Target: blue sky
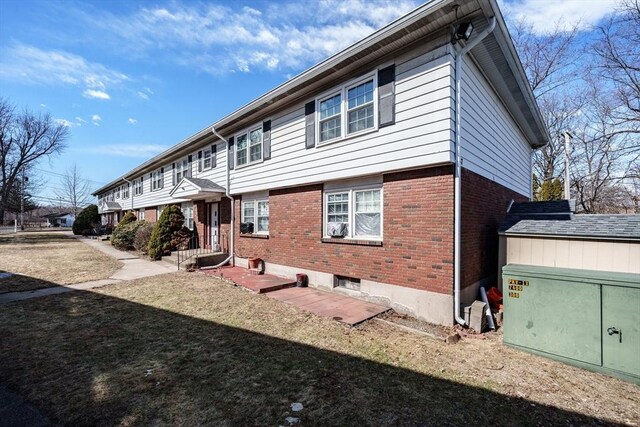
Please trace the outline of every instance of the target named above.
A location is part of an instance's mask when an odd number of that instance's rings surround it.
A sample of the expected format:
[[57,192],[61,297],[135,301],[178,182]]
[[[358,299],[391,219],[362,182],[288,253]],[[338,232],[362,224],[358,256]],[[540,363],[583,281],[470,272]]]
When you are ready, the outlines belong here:
[[[67,152],[49,162],[41,162],[37,171],[48,181],[39,195],[51,198],[59,185],[59,175],[74,163],[95,188],[113,179],[152,156],[198,131],[308,67],[367,35],[420,4],[416,0],[217,1],[202,2],[154,1],[91,1],[1,0],[0,5],[0,95],[19,107],[47,113],[70,128]],[[525,0],[501,2],[506,19],[525,19],[535,25],[536,31],[548,29],[564,16],[568,24],[579,20],[586,31],[610,10],[614,0]]]

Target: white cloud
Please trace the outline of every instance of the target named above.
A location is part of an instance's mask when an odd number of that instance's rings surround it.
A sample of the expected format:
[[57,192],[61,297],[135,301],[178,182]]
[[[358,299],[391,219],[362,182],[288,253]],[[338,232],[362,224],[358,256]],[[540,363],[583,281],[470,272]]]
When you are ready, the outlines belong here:
[[129,124],[133,125],[137,124],[138,120],[133,118],[129,118],[128,121]]
[[158,154],[167,149],[165,146],[153,144],[112,144],[108,145],[102,145],[89,148],[87,151],[94,153],[122,157],[145,158],[149,158]]
[[110,99],[106,91],[107,86],[116,86],[128,80],[128,76],[98,63],[89,62],[82,57],[68,52],[57,50],[45,50],[29,45],[18,43],[14,43],[0,50],[0,79],[40,85],[71,85],[84,88],[83,96],[90,98]]
[[42,108],[47,108],[49,107],[45,104],[41,103],[40,106]]
[[87,98],[93,98],[105,100],[109,100],[111,98],[109,94],[103,91],[91,89],[85,89],[83,93],[83,96]]
[[534,33],[543,34],[554,30],[558,25],[562,29],[568,30],[576,26],[581,30],[588,31],[601,20],[615,11],[618,0],[519,0],[512,1],[499,0],[500,6],[507,19],[515,22],[522,21],[530,25]]
[[94,114],[91,118],[92,123],[96,126],[100,126],[100,123],[102,120],[101,116]]
[[71,128],[75,126],[80,126],[68,120],[64,119],[56,119],[54,120],[56,124],[61,125],[65,127]]
[[137,94],[139,97],[145,100],[148,100],[149,98],[148,94],[144,92],[140,91],[138,91]]
[[76,117],[78,116],[75,117],[76,121],[83,123],[86,123],[86,120],[85,120],[80,117]]
[[[255,4],[238,9],[215,4],[197,3],[193,4],[172,2],[162,7],[141,8],[129,15],[118,15],[106,12],[81,14],[86,24],[99,34],[102,41],[110,43],[119,52],[137,58],[146,56],[173,61],[185,67],[195,68],[211,74],[231,72],[250,72],[254,69],[296,71],[335,53],[371,33],[417,6],[420,0],[308,0],[297,2],[287,2],[262,5]],[[151,93],[138,90],[137,95],[146,100]]]

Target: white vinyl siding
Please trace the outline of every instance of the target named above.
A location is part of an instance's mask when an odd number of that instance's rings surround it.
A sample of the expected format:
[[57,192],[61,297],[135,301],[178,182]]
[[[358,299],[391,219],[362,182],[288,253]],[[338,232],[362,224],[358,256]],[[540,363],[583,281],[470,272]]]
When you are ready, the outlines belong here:
[[529,197],[532,177],[531,162],[532,150],[515,122],[492,88],[473,61],[465,59],[462,84],[462,146],[463,166],[468,169],[521,194]]
[[[334,90],[316,98],[316,148],[305,149],[305,101],[282,112],[272,114],[271,141],[271,159],[247,168],[240,167],[231,171],[231,193],[240,194],[277,188],[333,181],[403,169],[446,163],[453,161],[453,113],[452,58],[449,46],[444,46],[436,52],[430,51],[422,54],[406,55],[396,62],[395,105],[395,124],[378,129],[367,129],[344,139],[321,143],[319,135],[320,102],[338,93]],[[364,79],[357,79],[352,84],[364,83]],[[342,120],[346,122],[346,108]],[[378,66],[383,69],[389,63]]]

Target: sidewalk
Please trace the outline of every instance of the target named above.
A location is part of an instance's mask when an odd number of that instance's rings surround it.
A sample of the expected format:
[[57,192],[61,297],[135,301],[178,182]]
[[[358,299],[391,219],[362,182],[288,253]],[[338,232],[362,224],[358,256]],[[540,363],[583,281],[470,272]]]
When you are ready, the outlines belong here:
[[137,256],[116,249],[109,244],[100,241],[77,237],[79,240],[99,251],[120,261],[124,264],[120,269],[107,279],[95,280],[71,285],[59,286],[29,291],[4,293],[6,294],[0,294],[0,304],[52,295],[80,290],[86,290],[120,282],[158,275],[177,271],[177,267],[173,264],[161,261],[150,261],[138,258]]

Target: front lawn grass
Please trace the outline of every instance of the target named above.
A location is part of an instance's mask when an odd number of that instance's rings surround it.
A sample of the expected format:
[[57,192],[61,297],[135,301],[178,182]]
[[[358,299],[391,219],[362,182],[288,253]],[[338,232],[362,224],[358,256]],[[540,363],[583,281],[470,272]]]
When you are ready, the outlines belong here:
[[107,278],[119,269],[121,265],[118,261],[96,250],[74,238],[65,232],[30,232],[0,236],[0,271],[12,273],[10,277],[0,278],[0,293],[34,290],[59,285],[65,285]]
[[[164,425],[269,426],[288,425],[287,417],[299,418],[299,425],[374,426],[408,425],[598,425],[610,423],[637,423],[640,419],[639,386],[506,348],[497,335],[485,341],[468,339],[452,346],[372,321],[354,329],[197,273],[182,272],[103,287],[89,292],[75,292],[3,305],[0,315],[0,381],[34,403],[56,424],[79,425]],[[291,403],[302,403],[304,409],[293,413]]]

